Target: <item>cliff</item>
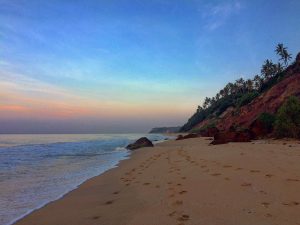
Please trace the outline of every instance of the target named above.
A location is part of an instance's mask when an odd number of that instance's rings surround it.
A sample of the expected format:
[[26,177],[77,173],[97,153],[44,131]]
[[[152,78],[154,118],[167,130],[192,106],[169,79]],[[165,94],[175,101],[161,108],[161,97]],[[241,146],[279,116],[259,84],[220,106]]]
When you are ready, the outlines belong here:
[[[242,106],[238,106],[230,104],[226,108],[222,110],[222,113],[218,114],[216,110],[210,110],[208,115],[206,115],[204,119],[199,119],[200,121],[190,129],[190,132],[201,132],[212,126],[216,128],[221,132],[232,132],[233,129],[244,130],[250,130],[255,138],[265,134],[266,132],[258,121],[259,116],[264,113],[275,114],[282,104],[291,96],[295,96],[300,98],[300,52],[296,58],[295,62],[284,70],[284,71],[278,74],[268,81],[268,87],[248,103]],[[196,114],[192,115],[195,117]]]

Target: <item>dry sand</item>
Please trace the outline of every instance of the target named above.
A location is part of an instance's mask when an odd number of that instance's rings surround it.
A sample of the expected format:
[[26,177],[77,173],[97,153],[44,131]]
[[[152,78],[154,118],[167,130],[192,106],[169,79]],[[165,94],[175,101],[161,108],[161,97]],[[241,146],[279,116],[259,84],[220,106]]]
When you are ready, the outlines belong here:
[[131,159],[121,162],[119,167],[111,170],[82,184],[79,188],[71,192],[61,199],[47,205],[41,209],[34,212],[15,224],[20,225],[178,225],[295,225],[300,224],[300,143],[291,143],[260,141],[249,143],[233,143],[215,146],[208,146],[209,141],[204,138],[196,138],[179,141],[170,141],[159,144],[153,148],[146,148],[138,150],[132,155]]

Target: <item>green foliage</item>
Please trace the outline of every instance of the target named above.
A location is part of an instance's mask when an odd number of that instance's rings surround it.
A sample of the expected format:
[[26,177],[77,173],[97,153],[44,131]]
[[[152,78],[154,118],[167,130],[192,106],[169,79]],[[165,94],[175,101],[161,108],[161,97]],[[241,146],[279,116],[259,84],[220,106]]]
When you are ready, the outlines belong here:
[[288,53],[287,48],[288,47],[283,47],[285,46],[281,43],[279,43],[276,47],[275,51],[277,55],[281,57],[280,60],[281,61],[283,61],[285,65],[286,66],[287,66],[289,61],[290,61],[292,57],[290,56],[292,55]]
[[203,131],[210,128],[216,128],[216,123],[215,122],[211,122],[206,125],[200,128],[200,131]]
[[288,98],[288,99],[280,108],[277,113],[277,118],[275,122],[275,132],[277,136],[281,138],[283,137],[300,138],[300,102],[298,98],[294,96],[292,96]]
[[272,114],[268,113],[265,112],[265,113],[260,114],[259,118],[258,116],[258,121],[260,121],[264,126],[265,127],[269,130],[271,131],[273,128],[275,120],[276,120],[276,116]]
[[[191,117],[188,121],[180,130],[181,132],[185,132],[190,130],[196,125],[200,123],[206,119],[213,119],[218,117],[230,107],[234,107],[237,109],[233,112],[235,115],[239,114],[239,108],[250,103],[254,99],[264,92],[268,90],[283,79],[286,75],[282,62],[274,63],[273,64],[272,60],[266,60],[262,66],[261,75],[255,75],[253,79],[244,80],[243,78],[239,78],[234,83],[230,82],[213,97],[212,98],[206,97],[203,102],[202,106],[198,106],[197,110]],[[287,68],[288,63],[291,59],[291,55],[287,52],[287,48],[283,46],[284,45],[279,43],[275,51],[280,57],[280,61],[282,61]]]
[[259,96],[259,93],[256,91],[252,92],[250,92],[243,95],[242,96],[242,97],[237,100],[237,106],[240,107],[241,107],[249,103],[258,96]]

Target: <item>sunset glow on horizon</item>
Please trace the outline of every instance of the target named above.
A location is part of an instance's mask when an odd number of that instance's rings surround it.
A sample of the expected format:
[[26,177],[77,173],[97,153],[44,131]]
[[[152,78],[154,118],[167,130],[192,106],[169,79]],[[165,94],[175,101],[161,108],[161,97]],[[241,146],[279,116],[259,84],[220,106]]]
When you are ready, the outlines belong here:
[[[191,0],[161,1],[157,0],[145,1],[126,0],[116,1],[80,1],[56,0],[50,1],[0,0],[0,133],[63,132],[145,132],[156,126],[179,126],[186,122],[206,96],[211,96],[228,81],[233,81],[241,76],[250,77],[259,72],[261,64],[267,56],[274,57],[274,45],[282,41],[288,46],[294,56],[300,49],[300,31],[294,29],[299,23],[300,2],[291,0],[284,3],[280,0],[267,2],[239,0],[211,1]],[[272,16],[272,26],[259,22]]]

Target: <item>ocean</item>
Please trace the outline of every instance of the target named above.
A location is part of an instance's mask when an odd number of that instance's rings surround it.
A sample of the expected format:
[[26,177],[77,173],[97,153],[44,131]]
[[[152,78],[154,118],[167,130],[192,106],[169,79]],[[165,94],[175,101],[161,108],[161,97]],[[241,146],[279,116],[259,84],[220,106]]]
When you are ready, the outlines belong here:
[[50,202],[58,199],[88,179],[98,175],[116,166],[122,160],[130,157],[130,151],[126,150],[125,146],[131,142],[143,136],[147,137],[154,142],[159,142],[164,140],[166,136],[155,134],[71,134],[48,135],[40,134],[38,135],[0,135],[0,225],[6,225],[11,224],[36,209],[41,207]]

